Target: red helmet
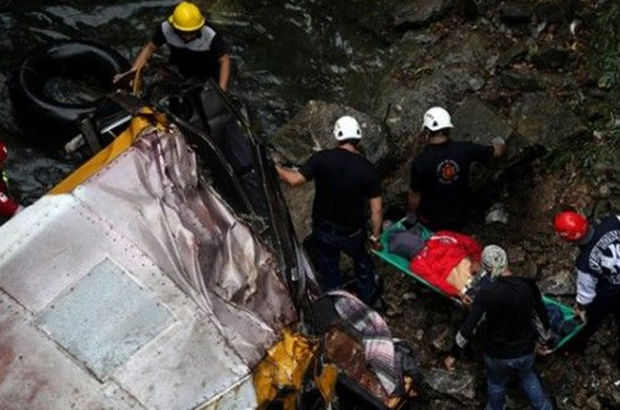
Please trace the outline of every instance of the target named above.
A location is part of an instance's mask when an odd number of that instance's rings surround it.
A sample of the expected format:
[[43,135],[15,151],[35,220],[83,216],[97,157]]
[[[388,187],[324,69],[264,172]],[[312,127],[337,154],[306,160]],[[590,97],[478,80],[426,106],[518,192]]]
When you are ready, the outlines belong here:
[[0,143],[0,166],[4,162],[8,154],[8,151],[6,146],[1,140]]
[[570,211],[565,211],[556,215],[554,222],[554,228],[556,233],[562,238],[568,241],[579,241],[586,235],[588,228],[588,221],[584,216],[578,213]]

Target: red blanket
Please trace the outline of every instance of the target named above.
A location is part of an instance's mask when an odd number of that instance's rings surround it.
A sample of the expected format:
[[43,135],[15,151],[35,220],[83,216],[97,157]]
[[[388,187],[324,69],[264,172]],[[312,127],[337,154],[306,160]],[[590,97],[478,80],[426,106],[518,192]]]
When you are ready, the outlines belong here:
[[480,244],[476,240],[469,236],[451,231],[438,231],[428,239],[424,249],[415,257],[411,260],[410,269],[416,274],[422,277],[434,286],[451,296],[456,296],[460,291],[445,281],[455,267],[465,258],[469,257],[472,262],[480,262],[482,249]]

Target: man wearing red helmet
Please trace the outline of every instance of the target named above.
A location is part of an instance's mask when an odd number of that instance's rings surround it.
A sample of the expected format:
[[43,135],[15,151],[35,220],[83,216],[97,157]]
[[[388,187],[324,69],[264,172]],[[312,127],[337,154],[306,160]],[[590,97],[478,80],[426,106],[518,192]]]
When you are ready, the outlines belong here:
[[7,196],[8,192],[8,179],[2,169],[7,156],[8,152],[6,145],[0,141],[0,210],[0,218],[9,218],[13,216],[16,212],[20,210],[20,205],[11,199]]
[[[581,333],[581,343],[585,344],[600,325],[602,321],[609,313],[613,313],[620,336],[620,215],[614,215],[603,218],[599,224],[595,226],[590,225],[584,216],[576,212],[566,211],[558,214],[554,221],[554,227],[557,234],[566,241],[578,243],[580,251],[575,263],[577,274],[577,314],[583,319],[587,318],[587,323]],[[620,368],[620,354],[618,364]]]

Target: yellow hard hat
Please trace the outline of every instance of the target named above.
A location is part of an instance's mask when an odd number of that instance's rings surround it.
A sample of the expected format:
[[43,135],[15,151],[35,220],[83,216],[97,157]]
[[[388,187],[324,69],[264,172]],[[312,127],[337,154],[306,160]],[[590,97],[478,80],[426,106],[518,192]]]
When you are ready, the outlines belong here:
[[198,7],[192,3],[184,1],[177,5],[169,19],[170,24],[177,30],[189,32],[200,29],[205,23],[205,19]]

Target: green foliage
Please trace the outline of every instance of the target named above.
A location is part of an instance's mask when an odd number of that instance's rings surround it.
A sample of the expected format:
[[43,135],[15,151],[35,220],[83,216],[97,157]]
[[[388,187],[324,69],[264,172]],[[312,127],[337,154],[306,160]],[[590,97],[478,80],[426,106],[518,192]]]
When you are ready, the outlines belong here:
[[596,32],[594,48],[598,57],[597,64],[602,73],[599,83],[602,87],[614,89],[620,87],[620,3],[616,0],[609,0],[599,4],[598,16],[596,22]]

